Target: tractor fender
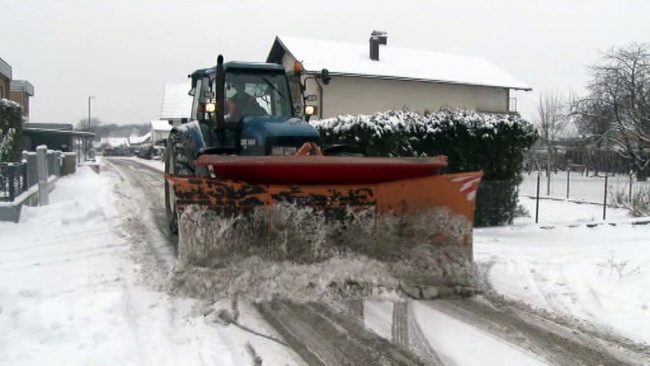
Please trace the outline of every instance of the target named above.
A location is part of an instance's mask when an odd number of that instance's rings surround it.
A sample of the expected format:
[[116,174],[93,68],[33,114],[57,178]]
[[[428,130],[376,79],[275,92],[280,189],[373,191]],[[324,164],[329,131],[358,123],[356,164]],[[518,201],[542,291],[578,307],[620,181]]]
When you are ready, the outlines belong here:
[[186,123],[179,126],[174,127],[170,133],[170,135],[186,144],[187,147],[191,148],[193,154],[193,158],[197,156],[199,152],[205,149],[206,145],[203,132],[201,124],[197,121],[191,121],[193,122]]

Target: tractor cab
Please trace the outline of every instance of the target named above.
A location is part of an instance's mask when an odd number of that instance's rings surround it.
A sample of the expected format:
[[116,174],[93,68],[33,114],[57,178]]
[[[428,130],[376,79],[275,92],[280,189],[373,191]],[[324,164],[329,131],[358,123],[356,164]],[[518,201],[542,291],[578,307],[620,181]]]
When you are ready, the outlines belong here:
[[305,142],[319,143],[319,136],[316,130],[306,122],[297,118],[287,76],[282,65],[263,63],[226,62],[218,64],[216,68],[200,69],[191,74],[192,88],[189,94],[193,96],[191,116],[200,126],[205,147],[240,155],[285,155],[294,153]]

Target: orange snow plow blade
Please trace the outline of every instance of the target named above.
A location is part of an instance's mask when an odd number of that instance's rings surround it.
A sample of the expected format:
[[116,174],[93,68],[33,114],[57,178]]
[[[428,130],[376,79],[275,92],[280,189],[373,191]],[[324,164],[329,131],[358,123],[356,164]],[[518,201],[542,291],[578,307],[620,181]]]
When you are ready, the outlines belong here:
[[[179,216],[179,253],[182,260],[201,265],[219,265],[233,256],[257,255],[275,261],[290,261],[294,263],[317,263],[337,255],[360,255],[387,264],[402,288],[415,297],[434,297],[428,288],[435,287],[434,293],[439,295],[439,288],[471,287],[472,225],[476,192],[482,173],[439,174],[446,164],[446,158],[416,159],[354,158],[314,156],[269,157],[202,156],[195,162],[198,167],[203,166],[207,176],[166,176],[174,188]],[[233,233],[225,234],[224,228],[232,228]]]

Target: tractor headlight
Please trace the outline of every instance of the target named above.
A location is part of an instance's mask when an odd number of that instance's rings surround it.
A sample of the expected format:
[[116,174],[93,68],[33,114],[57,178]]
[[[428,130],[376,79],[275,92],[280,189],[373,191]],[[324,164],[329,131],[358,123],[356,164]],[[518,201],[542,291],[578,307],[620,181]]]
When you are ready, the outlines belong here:
[[205,112],[210,113],[214,113],[216,110],[216,104],[214,103],[209,103],[205,104]]
[[274,146],[276,147],[272,147],[271,154],[271,155],[284,156],[293,155],[296,153],[297,149],[296,147],[292,147]]
[[304,114],[307,116],[311,116],[316,114],[317,112],[317,108],[316,106],[308,105],[304,107]]

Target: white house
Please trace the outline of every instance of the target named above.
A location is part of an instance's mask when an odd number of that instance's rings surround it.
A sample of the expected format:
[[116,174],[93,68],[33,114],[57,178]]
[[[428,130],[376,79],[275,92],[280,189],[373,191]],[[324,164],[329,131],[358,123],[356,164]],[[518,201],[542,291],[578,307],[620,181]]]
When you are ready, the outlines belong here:
[[171,125],[169,120],[154,120],[150,121],[151,128],[150,132],[151,142],[154,144],[167,139],[171,130],[173,126]]
[[[309,104],[318,107],[318,117],[325,118],[343,114],[369,114],[390,109],[407,107],[416,111],[435,111],[443,107],[456,107],[488,112],[512,112],[510,90],[532,90],[529,86],[495,65],[479,57],[450,54],[418,49],[412,49],[389,46],[387,34],[374,31],[368,43],[352,43],[305,39],[281,36],[277,36],[267,58],[267,62],[282,64],[294,81],[298,81],[295,71],[297,61],[303,71],[300,81],[306,85],[306,94],[312,96]],[[332,78],[327,86],[317,76],[323,69],[327,69]],[[291,82],[294,102],[300,100],[300,92],[296,82]]]
[[191,90],[191,85],[188,81],[184,83],[167,83],[165,86],[161,108],[161,120],[171,121],[176,125],[184,121],[188,121],[190,118],[193,98],[187,93]]

